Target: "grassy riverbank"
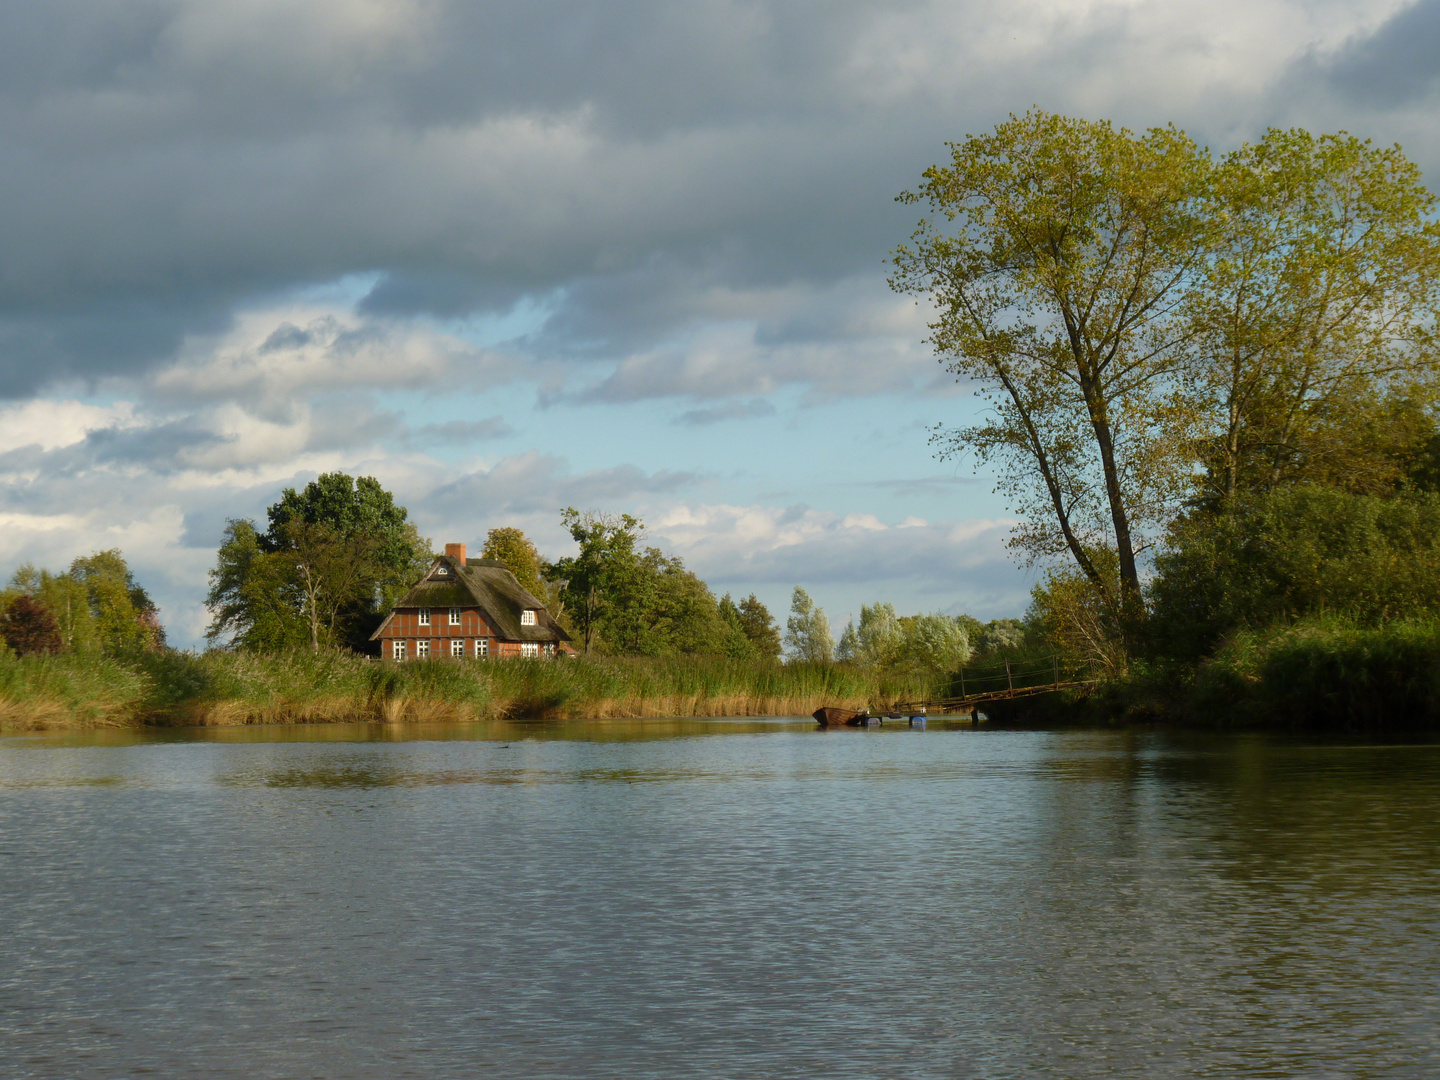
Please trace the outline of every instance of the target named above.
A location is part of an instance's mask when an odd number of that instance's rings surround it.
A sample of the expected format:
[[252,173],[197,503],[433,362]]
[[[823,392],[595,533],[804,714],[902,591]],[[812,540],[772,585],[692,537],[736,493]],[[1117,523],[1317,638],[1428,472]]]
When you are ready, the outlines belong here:
[[430,721],[499,718],[548,718],[806,715],[822,704],[859,708],[926,694],[925,684],[841,665],[807,664],[750,664],[720,659],[573,659],[554,662],[518,661],[459,662],[439,659],[395,666],[341,652],[261,654],[156,652],[119,658],[71,654],[52,657],[0,657],[0,729],[15,731],[78,727],[162,725],[228,725],[346,721]]
[[1282,728],[1296,730],[1342,730],[1398,733],[1440,729],[1440,624],[1432,620],[1397,622],[1367,627],[1336,616],[1320,616],[1260,631],[1244,630],[1232,634],[1207,658],[1194,664],[1152,659],[1134,661],[1125,675],[1101,685],[1089,695],[1056,695],[987,706],[993,720],[1022,723],[1169,722],[1193,726]]

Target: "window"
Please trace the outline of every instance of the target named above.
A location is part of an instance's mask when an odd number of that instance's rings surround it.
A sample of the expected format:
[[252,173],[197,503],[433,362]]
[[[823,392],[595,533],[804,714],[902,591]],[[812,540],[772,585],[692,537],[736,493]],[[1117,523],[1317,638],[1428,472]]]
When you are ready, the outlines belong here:
[[402,640],[396,640],[392,642],[392,659],[403,662],[406,658],[406,641]]
[[430,608],[422,608],[418,610],[418,622],[420,626],[431,626]]
[[424,638],[416,642],[416,653],[417,659],[421,658],[425,658],[429,656],[429,648],[430,642]]
[[450,608],[448,615],[448,624],[451,626],[457,626],[461,625],[461,609],[457,608]]
[[450,655],[453,657],[463,658],[465,654],[465,643],[463,639],[453,639],[450,643]]
[[521,643],[521,649],[520,654],[522,658],[538,658],[538,644],[532,642]]
[[439,566],[435,572],[435,576],[448,576],[449,571],[445,566]]
[[489,644],[488,639],[480,638],[475,641],[475,654],[476,658],[484,658],[488,656],[489,652]]
[[537,622],[535,609],[524,609],[521,613],[520,625],[529,626],[534,626]]
[[553,658],[555,655],[556,647],[554,643],[545,643],[543,650],[543,655],[547,658]]

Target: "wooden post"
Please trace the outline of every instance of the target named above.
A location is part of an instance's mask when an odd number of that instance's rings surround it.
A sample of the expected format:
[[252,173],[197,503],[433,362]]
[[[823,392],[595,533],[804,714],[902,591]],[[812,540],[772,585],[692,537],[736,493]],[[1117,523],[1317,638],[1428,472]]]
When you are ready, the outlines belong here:
[[1011,672],[1011,666],[1008,658],[1005,663],[1007,678],[1007,685],[1009,690],[1013,693],[1013,680]]
[[1058,654],[1052,654],[1052,658],[1054,666],[1054,684],[1058,687],[1059,681],[1060,683],[1058,668]]
[[964,681],[963,665],[959,672],[960,676],[961,696],[963,699],[966,695]]

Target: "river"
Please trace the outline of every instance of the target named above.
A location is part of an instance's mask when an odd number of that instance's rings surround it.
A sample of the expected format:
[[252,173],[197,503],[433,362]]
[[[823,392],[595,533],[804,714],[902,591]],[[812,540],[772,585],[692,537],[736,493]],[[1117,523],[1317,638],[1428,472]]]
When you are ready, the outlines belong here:
[[1251,734],[972,730],[965,725],[830,731],[787,721],[610,721],[441,727],[330,726],[41,736],[0,739],[0,1075],[49,1078],[750,1077],[1416,1077],[1440,1074],[1440,746],[1374,746]]

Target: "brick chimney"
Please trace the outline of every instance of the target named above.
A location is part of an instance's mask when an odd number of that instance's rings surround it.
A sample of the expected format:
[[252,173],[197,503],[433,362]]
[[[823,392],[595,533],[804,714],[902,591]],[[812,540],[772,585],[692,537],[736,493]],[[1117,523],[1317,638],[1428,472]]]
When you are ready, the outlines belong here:
[[450,558],[457,560],[462,567],[466,564],[466,545],[463,543],[447,543],[445,546],[445,555]]

